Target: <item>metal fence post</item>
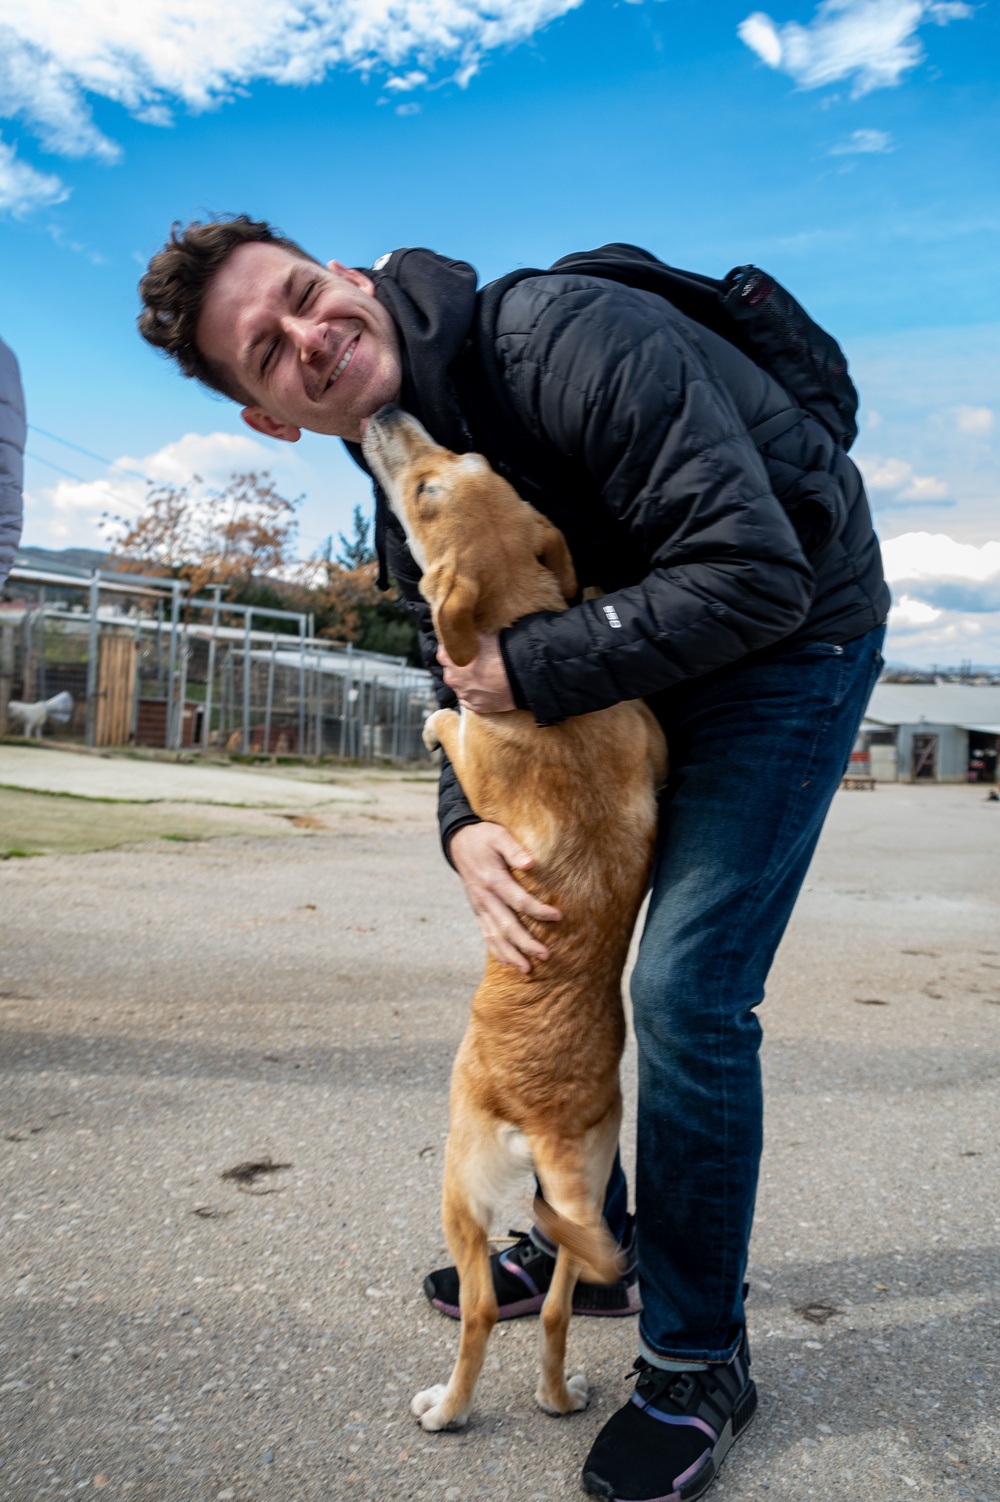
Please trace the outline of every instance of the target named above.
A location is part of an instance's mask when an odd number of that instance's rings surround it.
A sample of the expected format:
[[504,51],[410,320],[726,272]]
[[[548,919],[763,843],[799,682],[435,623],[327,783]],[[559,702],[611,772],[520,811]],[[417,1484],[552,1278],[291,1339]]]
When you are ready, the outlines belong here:
[[172,592],[170,630],[168,649],[167,696],[167,724],[166,745],[169,749],[175,746],[176,728],[175,722],[176,714],[176,640],[180,609],[180,598],[179,581],[171,581]]
[[135,620],[134,629],[134,648],[135,660],[134,665],[130,739],[132,743],[136,742],[138,727],[139,706],[141,691],[141,670],[140,666],[141,646],[141,619],[137,613]]
[[352,672],[353,652],[352,645],[348,642],[347,649],[347,667],[341,681],[341,720],[339,758],[344,761],[346,750],[347,722],[349,704],[349,690],[353,683]]
[[305,756],[305,659],[306,621],[305,616],[300,616],[299,623],[300,650],[299,673],[299,716],[298,755]]
[[369,760],[375,762],[375,747],[378,712],[378,676],[376,675],[373,680],[370,698]]
[[8,734],[8,713],[7,708],[11,695],[11,690],[14,674],[15,652],[15,637],[13,623],[5,622],[0,627],[0,735]]
[[37,697],[41,701],[47,699],[46,656],[46,602],[45,589],[44,585],[39,587],[38,630],[38,652],[37,657],[38,665],[36,677]]
[[95,569],[92,574],[89,589],[89,604],[90,614],[88,639],[86,723],[85,744],[89,747],[95,746],[98,675],[98,658],[99,644],[98,621],[99,585],[99,572]]
[[211,720],[213,705],[213,694],[216,659],[216,644],[221,586],[214,586],[214,603],[212,613],[212,623],[208,657],[206,695],[203,712],[202,749],[208,751],[210,743]]
[[322,706],[322,661],[321,656],[317,650],[314,657],[315,669],[315,712],[316,716],[315,739],[315,753],[317,758],[321,758],[323,753]]
[[250,755],[250,665],[252,609],[247,609],[245,617],[243,665],[243,706],[242,729],[242,755]]
[[156,660],[157,696],[163,698],[164,692],[162,650],[162,636],[164,612],[162,599],[157,599],[157,620],[155,640],[156,646]]
[[266,698],[263,748],[266,754],[270,754],[271,748],[271,729],[277,641],[277,636],[275,632],[272,636],[271,653],[268,668]]
[[178,683],[178,707],[176,721],[176,743],[174,749],[180,751],[183,747],[184,721],[186,704],[187,680],[189,649],[187,625],[180,627]]

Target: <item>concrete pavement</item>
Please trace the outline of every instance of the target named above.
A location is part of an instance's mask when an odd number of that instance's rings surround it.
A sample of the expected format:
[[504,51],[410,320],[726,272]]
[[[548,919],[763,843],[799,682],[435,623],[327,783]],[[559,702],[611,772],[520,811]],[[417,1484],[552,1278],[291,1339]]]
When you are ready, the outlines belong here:
[[[457,1331],[422,1300],[420,1277],[445,1257],[437,1210],[450,1064],[482,965],[476,928],[437,846],[430,785],[372,783],[373,806],[342,807],[318,829],[260,837],[253,811],[226,813],[247,826],[218,838],[0,863],[4,948],[0,1027],[3,1201],[0,1264],[0,1496],[7,1502],[85,1495],[176,1502],[360,1498],[548,1502],[577,1496],[579,1465],[598,1426],[626,1397],[635,1336],[632,1321],[575,1320],[571,1363],[588,1371],[594,1400],[586,1413],[555,1422],[534,1408],[535,1322],[520,1321],[497,1330],[467,1432],[425,1436],[407,1413],[412,1391],[448,1374]],[[725,1467],[712,1502],[892,1502],[925,1494],[995,1502],[1000,1495],[997,1407],[1000,1245],[1000,809],[977,788],[886,788],[839,795],[764,1003],[767,1142],[751,1268],[750,1330],[761,1412]],[[282,1166],[242,1189],[222,1172],[265,1157]],[[634,1133],[634,1057],[629,1053],[627,1143]],[[511,1202],[509,1224],[525,1224],[528,1193]]]

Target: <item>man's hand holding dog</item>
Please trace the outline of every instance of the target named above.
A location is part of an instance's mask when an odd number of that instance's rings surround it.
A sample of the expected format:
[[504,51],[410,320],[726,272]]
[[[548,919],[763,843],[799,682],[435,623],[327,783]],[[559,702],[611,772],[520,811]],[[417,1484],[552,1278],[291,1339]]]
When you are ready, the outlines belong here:
[[[468,901],[480,924],[490,952],[501,963],[530,974],[531,962],[548,959],[548,950],[521,924],[520,915],[549,923],[561,919],[559,910],[536,900],[516,881],[512,872],[529,870],[534,859],[505,828],[491,822],[462,826],[451,839],[449,853],[463,881]],[[501,713],[516,709],[496,635],[479,636],[479,653],[467,667],[456,666],[443,647],[438,647],[438,661],[443,665],[445,682],[455,691],[462,706],[478,714]]]
[[479,635],[479,653],[466,667],[459,667],[451,659],[443,646],[438,647],[437,658],[444,668],[444,682],[455,691],[462,706],[478,714],[488,714],[512,711],[516,708],[496,635]]
[[515,880],[513,872],[529,870],[534,859],[503,826],[489,822],[461,826],[450,839],[449,854],[464,883],[468,901],[479,922],[490,952],[501,964],[513,966],[525,974],[531,973],[532,962],[548,959],[548,949],[532,936],[520,920],[520,915],[547,922],[559,921],[562,915],[558,909],[538,901]]

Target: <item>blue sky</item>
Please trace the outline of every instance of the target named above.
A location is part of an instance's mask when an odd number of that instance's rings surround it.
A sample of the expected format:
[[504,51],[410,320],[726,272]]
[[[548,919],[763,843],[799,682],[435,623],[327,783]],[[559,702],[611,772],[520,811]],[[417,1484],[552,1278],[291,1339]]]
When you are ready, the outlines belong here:
[[616,238],[636,241],[676,264],[718,274],[751,260],[777,274],[844,343],[863,397],[863,431],[858,446],[896,594],[890,649],[898,661],[1000,663],[1000,304],[996,249],[1000,224],[1000,4],[930,0],[788,0],[770,12],[727,1],[497,0],[335,0],[316,0],[307,32],[293,0],[158,0],[127,9],[93,0],[0,1],[0,332],[21,358],[31,423],[112,462],[111,466],[31,431],[25,542],[41,546],[100,545],[99,514],[138,507],[145,476],[221,482],[232,470],[267,466],[289,494],[305,493],[300,525],[304,553],[345,527],[366,486],[333,440],[309,436],[295,450],[249,434],[235,407],[201,392],[146,349],[134,332],[137,277],[173,221],[240,209],[271,219],[318,254],[362,265],[400,244],[423,244],[472,261],[484,278]]

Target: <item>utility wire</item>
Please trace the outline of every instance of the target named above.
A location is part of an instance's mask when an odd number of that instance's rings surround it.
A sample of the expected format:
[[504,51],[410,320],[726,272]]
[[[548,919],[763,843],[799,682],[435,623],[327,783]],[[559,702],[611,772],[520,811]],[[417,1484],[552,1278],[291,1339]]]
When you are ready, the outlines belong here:
[[[27,427],[33,432],[57,442],[111,468],[118,467],[115,462],[46,430],[33,423],[28,423]],[[86,480],[65,468],[26,449],[26,456],[49,467],[81,484],[95,484],[100,482]],[[118,472],[133,476],[151,485],[155,483],[147,476],[129,469],[122,469]],[[135,503],[127,500],[116,492],[108,490],[108,494],[124,505],[134,508]],[[325,542],[326,540],[300,532],[298,536],[307,542]]]
[[[102,483],[98,481],[87,481],[75,473],[55,463],[36,454],[29,450],[25,450],[25,457],[41,463],[53,469],[59,473],[83,485],[96,485]],[[134,510],[135,503],[114,491],[107,489],[106,494],[131,510]]]
[[[116,462],[46,430],[32,423],[27,423],[28,428],[42,436],[57,442],[81,454],[109,467],[117,467]],[[149,484],[153,483],[148,476],[132,470],[124,469],[120,471],[140,479]]]

